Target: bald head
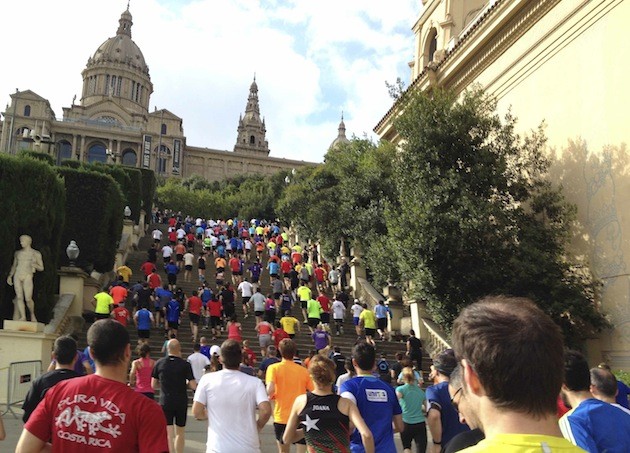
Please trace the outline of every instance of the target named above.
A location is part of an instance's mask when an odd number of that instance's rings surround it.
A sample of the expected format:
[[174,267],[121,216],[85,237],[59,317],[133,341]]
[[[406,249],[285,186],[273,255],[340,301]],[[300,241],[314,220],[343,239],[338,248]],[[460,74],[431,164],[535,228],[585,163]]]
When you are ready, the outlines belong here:
[[181,356],[181,347],[180,342],[176,339],[172,339],[168,341],[167,346],[167,350],[169,355],[177,356]]

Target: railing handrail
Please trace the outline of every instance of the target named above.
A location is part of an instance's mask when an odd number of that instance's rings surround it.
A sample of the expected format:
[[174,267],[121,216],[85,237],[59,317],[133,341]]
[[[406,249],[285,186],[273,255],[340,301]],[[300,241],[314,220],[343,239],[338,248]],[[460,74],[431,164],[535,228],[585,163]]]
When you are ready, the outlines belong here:
[[431,319],[423,317],[421,320],[428,335],[426,343],[424,347],[429,353],[432,356],[446,349],[450,349],[451,346],[441,328]]

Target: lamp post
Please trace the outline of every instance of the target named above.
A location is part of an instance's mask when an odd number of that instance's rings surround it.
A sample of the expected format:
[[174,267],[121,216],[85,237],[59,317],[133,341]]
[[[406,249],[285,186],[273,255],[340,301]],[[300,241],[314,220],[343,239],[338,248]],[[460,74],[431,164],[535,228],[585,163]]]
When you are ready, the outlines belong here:
[[79,248],[74,240],[71,240],[69,244],[66,249],[66,252],[70,262],[69,263],[71,267],[75,267],[76,266],[75,262],[78,257],[80,252]]

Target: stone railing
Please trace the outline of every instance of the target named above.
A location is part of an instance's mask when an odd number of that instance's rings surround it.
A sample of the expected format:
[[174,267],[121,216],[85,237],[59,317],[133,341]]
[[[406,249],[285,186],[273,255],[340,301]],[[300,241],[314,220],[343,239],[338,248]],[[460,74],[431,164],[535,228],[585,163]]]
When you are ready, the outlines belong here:
[[379,300],[385,300],[384,296],[380,293],[371,285],[367,279],[360,277],[356,278],[356,288],[353,288],[354,292],[354,297],[359,299],[363,302],[367,303],[369,308],[372,309],[376,304],[377,306]]
[[45,326],[44,333],[54,334],[58,335],[69,334],[78,332],[82,329],[84,321],[82,317],[71,314],[71,308],[74,300],[77,296],[74,294],[61,294],[54,308],[53,315],[53,319]]
[[416,300],[409,300],[408,303],[411,313],[411,324],[414,329],[422,340],[425,351],[431,356],[451,347],[447,336],[442,330],[431,318],[427,311],[424,303]]

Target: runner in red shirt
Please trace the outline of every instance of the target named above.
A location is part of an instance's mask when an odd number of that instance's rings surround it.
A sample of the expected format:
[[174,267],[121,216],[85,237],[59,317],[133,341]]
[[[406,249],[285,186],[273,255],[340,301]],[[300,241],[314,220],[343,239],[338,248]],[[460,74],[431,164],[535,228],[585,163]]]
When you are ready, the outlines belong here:
[[276,327],[272,334],[272,337],[277,350],[279,351],[279,344],[282,340],[286,338],[290,338],[289,334],[283,329],[279,321],[276,322]]
[[313,272],[316,280],[317,287],[319,291],[323,291],[325,284],[326,274],[324,270],[320,265],[316,264],[316,266]]
[[232,275],[232,282],[234,286],[238,286],[242,280],[242,263],[240,258],[236,255],[229,259],[229,265]]
[[128,294],[128,290],[124,286],[120,285],[116,285],[111,287],[109,292],[113,300],[115,305],[125,304]]
[[117,321],[127,328],[128,322],[131,318],[130,312],[123,306],[119,305],[115,306],[110,315],[113,319]]
[[327,331],[330,320],[330,300],[323,292],[321,288],[319,294],[316,300],[318,301],[321,306],[323,311],[321,314],[321,321]]
[[147,277],[147,281],[151,290],[155,290],[157,288],[161,287],[162,285],[161,277],[157,274],[157,270],[153,269],[155,270]]
[[198,328],[201,314],[202,306],[202,300],[198,296],[198,292],[195,291],[191,297],[186,300],[186,307],[189,313],[190,325],[192,333],[192,342],[196,343],[198,336]]
[[145,275],[147,278],[151,273],[156,268],[154,263],[150,261],[145,261],[141,266],[141,270]]
[[210,322],[213,338],[211,339],[216,340],[216,336],[220,336],[221,319],[223,308],[222,302],[218,299],[217,295],[213,295],[211,299],[208,303],[207,306],[210,316]]
[[175,230],[169,232],[168,235],[169,242],[173,245],[177,242],[177,234]]

